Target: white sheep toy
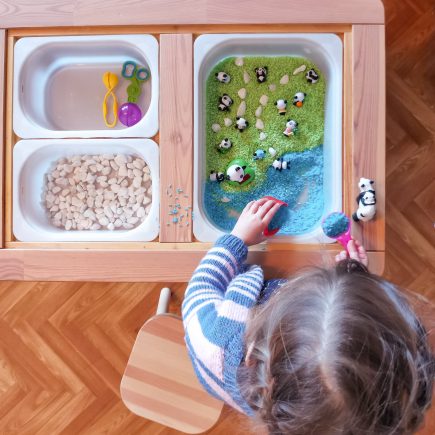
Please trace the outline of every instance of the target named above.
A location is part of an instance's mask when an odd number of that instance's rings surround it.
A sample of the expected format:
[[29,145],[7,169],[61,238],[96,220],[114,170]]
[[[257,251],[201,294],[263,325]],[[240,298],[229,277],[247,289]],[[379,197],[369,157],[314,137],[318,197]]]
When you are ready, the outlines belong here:
[[353,213],[352,217],[355,222],[362,221],[367,221],[371,220],[375,216],[376,210],[376,196],[374,188],[374,181],[366,178],[361,178],[358,184],[360,189],[360,193],[357,198],[358,210],[354,213]]

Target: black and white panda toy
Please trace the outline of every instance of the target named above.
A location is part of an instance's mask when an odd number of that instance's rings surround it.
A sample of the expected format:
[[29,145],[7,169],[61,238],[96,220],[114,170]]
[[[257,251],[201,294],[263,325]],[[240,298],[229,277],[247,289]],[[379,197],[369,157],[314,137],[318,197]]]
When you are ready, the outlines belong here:
[[363,221],[363,222],[371,220],[375,216],[376,212],[376,196],[374,188],[374,181],[366,178],[361,178],[358,184],[360,189],[360,193],[356,199],[358,206],[357,212],[353,213],[352,217],[355,222]]
[[236,128],[240,131],[244,131],[248,126],[249,124],[247,120],[245,118],[241,117],[236,117],[236,119],[235,128]]
[[218,81],[222,83],[229,83],[231,79],[230,75],[225,72],[221,71],[216,73],[215,72],[215,76]]
[[230,181],[241,183],[243,182],[245,176],[245,172],[244,171],[246,168],[246,166],[242,166],[234,164],[234,165],[229,166],[227,170],[226,171],[226,179]]
[[283,170],[290,169],[290,162],[285,160],[281,157],[282,158],[275,159],[272,165],[275,169],[276,170],[281,172]]
[[302,92],[298,92],[294,95],[293,100],[293,105],[294,105],[299,108],[303,106],[305,98],[307,95],[307,94]]
[[228,138],[224,138],[217,146],[217,149],[222,153],[226,153],[232,146],[232,142]]
[[306,78],[308,83],[310,84],[314,84],[319,80],[319,76],[317,72],[313,69],[310,69],[306,74]]
[[221,172],[211,171],[209,177],[211,181],[214,181],[219,183],[225,180],[225,176],[224,173]]
[[281,115],[285,115],[286,113],[287,100],[283,99],[278,99],[275,104],[278,110],[278,113]]
[[265,65],[264,67],[260,67],[255,69],[256,76],[259,83],[263,83],[265,82],[267,78],[268,69]]
[[221,111],[228,111],[233,103],[233,101],[231,97],[227,94],[223,94],[219,99],[218,109]]

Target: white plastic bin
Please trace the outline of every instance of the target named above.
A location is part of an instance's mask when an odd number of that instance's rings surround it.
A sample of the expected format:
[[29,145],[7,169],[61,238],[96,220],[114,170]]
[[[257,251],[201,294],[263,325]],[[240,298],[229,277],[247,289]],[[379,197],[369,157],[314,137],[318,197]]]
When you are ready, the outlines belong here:
[[[152,137],[158,132],[158,92],[159,88],[158,65],[158,42],[153,35],[102,35],[100,36],[75,36],[25,37],[17,41],[14,48],[13,121],[14,132],[22,138],[110,137]],[[129,127],[123,126],[119,120],[116,127],[111,129],[104,124],[102,113],[102,102],[107,91],[102,80],[104,72],[110,71],[118,75],[119,83],[115,90],[120,105],[128,100],[126,89],[131,82],[121,76],[123,62],[131,60],[150,70],[151,78],[143,84],[138,104],[142,111],[143,117],[136,125]]]
[[[203,186],[208,176],[205,172],[206,108],[206,82],[210,72],[217,63],[227,57],[252,56],[292,56],[308,58],[317,65],[326,79],[327,87],[325,104],[324,155],[324,196],[325,204],[323,216],[341,209],[342,205],[342,42],[336,34],[209,34],[197,37],[194,47],[194,207],[195,219],[193,223],[193,231],[196,238],[204,242],[212,242],[224,233],[209,221],[203,208]],[[323,234],[320,219],[317,227],[309,232],[300,235],[275,237],[274,241],[315,244],[334,242]]]
[[[157,144],[149,139],[49,139],[47,140],[21,140],[15,146],[13,152],[13,233],[18,240],[25,242],[37,242],[110,241],[150,241],[156,238],[159,232],[159,152]],[[67,230],[55,227],[49,220],[46,210],[43,204],[43,196],[45,181],[45,176],[51,169],[54,162],[63,157],[81,154],[104,154],[107,153],[136,155],[143,158],[150,168],[152,180],[152,200],[150,212],[141,224],[130,230],[82,230]]]

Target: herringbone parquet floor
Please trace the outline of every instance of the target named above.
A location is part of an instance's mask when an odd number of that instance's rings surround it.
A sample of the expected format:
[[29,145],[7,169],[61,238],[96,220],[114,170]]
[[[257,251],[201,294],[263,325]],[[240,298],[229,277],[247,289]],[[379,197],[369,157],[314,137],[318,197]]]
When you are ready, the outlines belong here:
[[[26,283],[0,282],[0,434],[36,435],[67,434],[129,434],[167,435],[176,433],[159,425],[136,417],[125,408],[119,397],[120,379],[138,329],[153,314],[161,284]],[[387,27],[387,244],[386,277],[435,301],[435,49],[435,5],[432,0],[385,0]],[[220,421],[210,434],[243,434],[249,432],[247,421],[225,409]],[[421,434],[435,435],[435,410],[431,410]],[[169,285],[177,293],[171,307],[176,312],[186,285]]]

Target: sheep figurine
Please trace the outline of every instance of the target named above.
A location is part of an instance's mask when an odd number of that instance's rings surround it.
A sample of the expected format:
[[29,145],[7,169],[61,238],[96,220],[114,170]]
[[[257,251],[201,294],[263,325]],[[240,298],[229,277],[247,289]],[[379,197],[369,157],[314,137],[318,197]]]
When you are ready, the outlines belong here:
[[374,188],[374,181],[366,178],[361,178],[358,184],[360,191],[360,193],[356,199],[358,206],[357,212],[353,213],[352,217],[355,222],[363,221],[363,222],[371,220],[375,216],[376,210],[376,196]]

